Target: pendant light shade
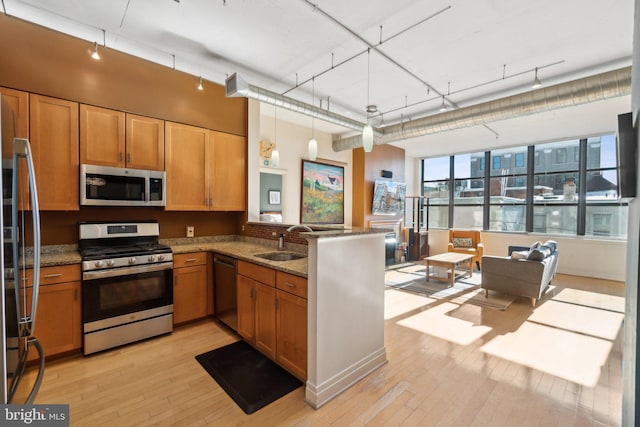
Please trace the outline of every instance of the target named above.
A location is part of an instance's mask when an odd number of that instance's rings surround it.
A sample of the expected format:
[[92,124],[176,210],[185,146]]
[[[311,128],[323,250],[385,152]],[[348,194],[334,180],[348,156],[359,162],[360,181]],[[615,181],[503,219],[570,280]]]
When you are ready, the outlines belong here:
[[317,154],[317,143],[316,139],[313,137],[309,140],[308,147],[308,154],[309,160],[314,161],[316,160]]
[[271,154],[271,166],[274,167],[278,167],[279,165],[279,154],[278,150],[274,149]]
[[363,148],[365,152],[371,152],[373,148],[374,139],[373,130],[371,125],[367,124],[367,125],[363,127],[362,136],[362,142]]

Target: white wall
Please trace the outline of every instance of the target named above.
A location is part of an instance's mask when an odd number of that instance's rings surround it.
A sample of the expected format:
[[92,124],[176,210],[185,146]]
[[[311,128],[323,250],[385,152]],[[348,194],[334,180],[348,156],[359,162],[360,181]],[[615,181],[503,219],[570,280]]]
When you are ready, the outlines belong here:
[[[270,172],[262,164],[259,154],[259,141],[264,139],[273,142],[275,137],[276,148],[280,155],[280,162],[276,172],[283,174],[283,187],[281,196],[283,223],[288,224],[298,224],[300,219],[301,175],[302,159],[308,159],[307,151],[308,141],[311,135],[311,128],[279,120],[274,124],[274,116],[265,116],[259,113],[261,108],[273,110],[274,106],[266,106],[255,100],[249,100],[248,173],[248,215],[249,221],[259,221],[259,199],[260,195],[259,176],[262,167],[262,172]],[[345,225],[351,225],[352,209],[352,151],[334,152],[332,148],[332,135],[315,129],[314,135],[318,143],[318,150],[317,161],[328,160],[339,163],[344,168],[344,193],[345,205],[344,209]]]
[[[583,237],[559,236],[553,236],[541,234],[482,232],[481,239],[484,246],[484,255],[507,256],[509,245],[522,246],[529,246],[536,241],[556,240],[560,252],[558,268],[559,273],[619,281],[625,281],[626,249],[627,241],[588,239]],[[447,252],[448,230],[429,230],[429,245],[430,255]]]

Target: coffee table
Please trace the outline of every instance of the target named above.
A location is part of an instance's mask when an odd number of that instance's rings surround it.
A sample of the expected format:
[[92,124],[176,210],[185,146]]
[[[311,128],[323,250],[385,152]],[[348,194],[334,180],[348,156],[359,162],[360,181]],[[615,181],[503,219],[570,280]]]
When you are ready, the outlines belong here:
[[[473,255],[464,254],[452,252],[448,252],[425,258],[426,264],[426,282],[433,278],[433,279],[447,281],[453,286],[456,280],[465,277],[471,277],[473,272]],[[437,266],[446,269],[446,276],[442,275],[443,276],[438,275]],[[434,267],[434,272],[430,273],[429,266]]]

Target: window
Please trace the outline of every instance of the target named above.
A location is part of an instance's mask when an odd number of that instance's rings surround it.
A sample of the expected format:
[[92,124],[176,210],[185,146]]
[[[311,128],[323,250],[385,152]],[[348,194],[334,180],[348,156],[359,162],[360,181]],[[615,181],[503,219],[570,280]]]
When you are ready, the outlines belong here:
[[[570,235],[605,236],[612,238],[626,238],[629,205],[618,198],[616,143],[616,135],[605,135],[578,140],[571,140],[494,150],[484,153],[465,154],[423,160],[424,176],[423,194],[429,198],[429,226],[445,228],[449,226],[512,232],[531,232]],[[488,182],[484,177],[486,155],[490,160],[491,168]],[[528,153],[534,155],[533,170],[528,170]],[[527,212],[532,213],[529,224]],[[534,188],[527,187],[530,181]],[[486,193],[489,203],[485,204]],[[580,153],[587,153],[583,159]]]

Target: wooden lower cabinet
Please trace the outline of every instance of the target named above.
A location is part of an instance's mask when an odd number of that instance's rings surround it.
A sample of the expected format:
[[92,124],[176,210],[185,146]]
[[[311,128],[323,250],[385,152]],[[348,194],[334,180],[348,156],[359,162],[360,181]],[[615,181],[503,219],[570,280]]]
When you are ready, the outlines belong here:
[[174,325],[206,317],[208,309],[208,302],[207,256],[206,252],[197,253],[179,254],[174,255],[174,265],[173,282],[174,315],[173,319]]
[[[41,281],[38,300],[38,307],[35,320],[35,327],[33,334],[40,342],[46,357],[81,349],[82,339],[81,296],[80,265],[69,265],[67,266],[42,267],[40,273]],[[29,305],[32,297],[32,270],[27,270],[27,300]],[[29,351],[28,360],[37,360],[37,351],[33,348]]]
[[237,281],[238,315],[238,334],[266,355],[279,363],[299,378],[306,379],[307,356],[307,300],[300,295],[306,296],[306,279],[239,260]]

